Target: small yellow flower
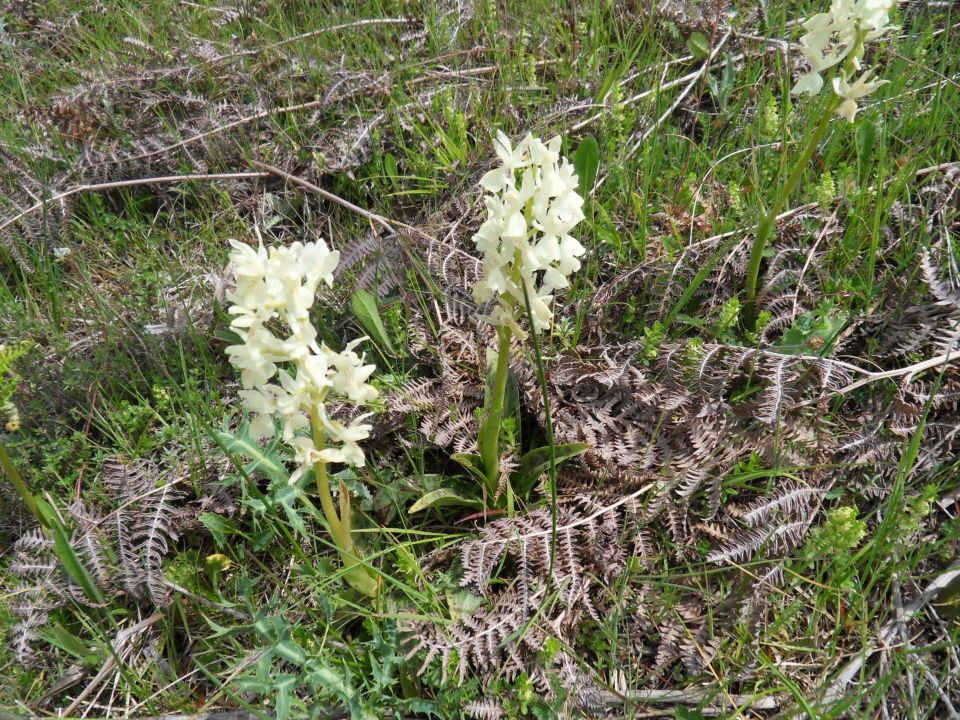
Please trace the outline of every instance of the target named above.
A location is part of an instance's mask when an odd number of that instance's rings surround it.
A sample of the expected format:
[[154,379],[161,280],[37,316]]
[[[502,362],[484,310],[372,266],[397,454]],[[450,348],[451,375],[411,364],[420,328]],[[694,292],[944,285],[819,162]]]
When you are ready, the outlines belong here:
[[207,566],[211,571],[222,572],[228,571],[232,567],[233,563],[229,557],[221,553],[214,553],[206,557],[206,562]]
[[21,426],[20,416],[16,406],[12,401],[8,401],[0,407],[0,413],[6,416],[7,419],[4,425],[4,430],[11,433],[19,430]]

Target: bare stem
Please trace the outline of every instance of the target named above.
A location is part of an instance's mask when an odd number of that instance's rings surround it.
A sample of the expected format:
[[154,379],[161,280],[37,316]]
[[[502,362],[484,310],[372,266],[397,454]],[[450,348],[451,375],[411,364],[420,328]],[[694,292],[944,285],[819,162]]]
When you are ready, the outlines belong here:
[[[340,500],[341,514],[338,513],[331,494],[327,469],[327,463],[321,460],[314,464],[315,477],[322,510],[330,528],[331,535],[337,547],[345,569],[344,576],[349,585],[370,598],[379,595],[380,585],[379,579],[369,567],[365,566],[354,545],[350,521],[350,499],[346,488],[341,482],[340,489]],[[324,433],[317,408],[312,408],[311,413],[311,426],[315,448],[320,452],[324,446]]]
[[809,161],[819,144],[829,124],[834,110],[838,103],[838,99],[833,95],[828,102],[817,125],[788,177],[771,206],[758,223],[747,269],[747,294],[745,312],[745,323],[748,330],[755,330],[757,315],[755,301],[759,271],[767,241],[774,230],[776,217],[801,179]]

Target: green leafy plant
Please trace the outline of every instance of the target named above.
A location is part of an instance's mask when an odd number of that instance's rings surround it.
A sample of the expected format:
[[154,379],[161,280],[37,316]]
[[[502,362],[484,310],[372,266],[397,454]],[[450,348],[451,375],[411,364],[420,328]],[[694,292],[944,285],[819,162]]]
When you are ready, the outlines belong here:
[[[299,530],[302,526],[294,507],[309,471],[313,473],[321,508],[346,570],[345,578],[352,587],[373,598],[379,593],[380,579],[371,566],[362,561],[353,538],[350,494],[341,480],[337,504],[332,497],[328,467],[332,462],[362,467],[366,460],[358,443],[369,436],[371,426],[361,422],[368,415],[360,415],[345,425],[330,416],[325,403],[331,395],[346,403],[363,406],[377,397],[377,390],[366,382],[376,366],[366,365],[353,349],[359,341],[352,342],[340,353],[317,341],[317,332],[309,316],[320,281],[332,284],[332,274],[339,261],[339,253],[329,251],[322,239],[305,245],[299,243],[267,251],[261,242],[257,250],[234,240],[231,258],[237,286],[230,294],[232,327],[242,342],[226,349],[232,363],[240,370],[244,405],[254,416],[245,436],[221,437],[221,442],[241,450],[247,456],[258,457],[254,469],[265,469],[275,481],[283,481],[286,471],[282,463],[260,452],[258,441],[276,435],[293,450],[298,467],[286,480],[286,486],[276,497]],[[361,295],[357,303],[368,323],[386,339],[386,333],[375,311]],[[268,382],[276,375],[280,384]]]
[[846,318],[830,300],[819,303],[814,311],[802,313],[784,334],[778,344],[778,349],[787,354],[823,354],[828,352],[835,342],[847,322]]
[[18,409],[12,399],[18,385],[18,377],[14,370],[14,364],[30,350],[30,343],[25,342],[14,344],[8,344],[0,343],[0,418],[4,418],[4,429],[8,432],[14,432],[20,428],[20,418]]
[[757,225],[747,268],[747,287],[745,323],[747,330],[755,330],[757,314],[755,303],[759,273],[768,239],[773,231],[776,218],[803,176],[808,164],[824,135],[835,113],[854,123],[858,107],[858,100],[874,91],[887,81],[869,81],[874,69],[869,69],[857,78],[868,42],[879,38],[891,30],[888,14],[894,3],[890,0],[877,3],[833,3],[830,12],[817,14],[805,22],[804,28],[810,31],[801,38],[802,52],[811,64],[811,71],[800,78],[792,90],[793,94],[807,93],[811,95],[819,94],[825,83],[820,73],[840,64],[840,68],[832,78],[830,93],[802,150],[772,203]]
[[[539,354],[536,334],[552,327],[554,291],[568,286],[567,277],[581,266],[578,259],[586,250],[569,232],[583,219],[581,189],[592,185],[600,157],[596,141],[590,138],[580,145],[576,159],[585,174],[579,178],[573,165],[559,154],[560,138],[556,136],[546,144],[528,134],[515,148],[507,136],[499,132],[494,145],[502,165],[484,175],[479,184],[493,195],[488,202],[488,216],[473,240],[484,255],[484,277],[474,286],[474,295],[479,302],[494,302],[489,319],[496,328],[498,343],[492,386],[488,386],[483,416],[478,435],[479,455],[459,455],[454,458],[482,482],[486,492],[495,502],[502,497],[507,514],[514,514],[516,483],[526,488],[532,483],[529,470],[504,477],[501,468],[501,445],[505,423],[505,400],[513,338],[525,339],[528,333],[520,324],[527,319],[535,348]],[[570,446],[561,452],[575,454],[584,451]],[[555,458],[555,449],[551,443],[549,457]]]

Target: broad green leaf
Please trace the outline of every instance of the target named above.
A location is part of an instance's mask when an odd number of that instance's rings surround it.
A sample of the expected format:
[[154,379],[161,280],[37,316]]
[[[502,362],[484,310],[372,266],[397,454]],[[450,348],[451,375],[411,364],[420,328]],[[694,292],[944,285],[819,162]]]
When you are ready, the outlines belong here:
[[[523,495],[529,492],[533,485],[543,472],[550,468],[550,446],[543,446],[530,451],[521,458],[518,468],[515,472],[513,484],[517,493]],[[556,466],[566,460],[585,452],[591,446],[586,443],[568,443],[553,446]]]
[[78,637],[70,632],[58,622],[51,627],[46,635],[51,644],[65,651],[89,668],[99,665],[103,658],[98,658],[97,653],[92,650],[90,646],[85,643]]
[[286,661],[298,666],[302,666],[306,661],[307,657],[305,651],[295,642],[285,637],[276,642],[273,649],[276,655]]
[[230,453],[252,459],[251,463],[245,466],[244,470],[248,475],[258,471],[263,473],[272,480],[285,483],[290,477],[282,462],[276,453],[277,443],[271,444],[268,448],[263,448],[245,433],[242,426],[237,434],[222,430],[214,433],[215,437]]
[[722,105],[723,103],[722,91],[716,79],[712,75],[708,75],[707,80],[708,80],[708,84],[711,94],[718,105]]
[[214,513],[206,512],[198,516],[201,522],[212,534],[218,549],[224,548],[228,540],[228,536],[236,533],[236,525],[230,520],[220,515]]
[[299,678],[291,674],[281,674],[274,679],[273,686],[273,690],[275,694],[275,716],[276,720],[287,720],[290,716],[290,707],[291,699],[299,683]]
[[303,536],[308,536],[306,526],[300,510],[301,505],[305,506],[308,511],[315,515],[317,510],[309,503],[302,486],[305,479],[301,477],[301,481],[294,485],[287,484],[279,485],[270,498],[272,504],[283,508],[290,524]]
[[58,516],[44,501],[38,499],[38,504],[43,508],[50,524],[50,533],[54,541],[54,552],[70,576],[93,603],[100,605],[106,603],[106,599],[93,578],[85,567],[71,544],[67,530]]
[[776,348],[784,354],[826,354],[848,322],[846,317],[829,303],[821,303],[815,310],[804,313],[797,317],[792,325],[782,336]]
[[723,72],[721,85],[725,100],[729,98],[730,94],[735,87],[736,81],[736,67],[731,53],[725,53],[725,63]]
[[458,453],[450,456],[453,460],[457,462],[480,481],[485,483],[486,479],[483,470],[483,462],[481,456],[474,454]]
[[454,622],[459,622],[460,618],[471,614],[484,603],[484,597],[475,594],[466,588],[455,592],[449,589],[446,593],[447,604],[451,618]]
[[480,509],[484,506],[480,499],[467,497],[449,488],[438,488],[423,495],[409,510],[409,515],[431,507],[462,506],[471,507]]
[[374,720],[378,717],[363,703],[360,691],[353,687],[349,671],[344,667],[342,673],[317,658],[311,658],[305,666],[307,671],[306,677],[309,683],[334,694],[339,697],[349,711],[351,720]]
[[353,293],[351,300],[351,306],[356,317],[365,330],[381,348],[392,354],[396,354],[379,313],[376,300],[368,291],[361,289]]
[[399,192],[400,190],[398,164],[396,157],[390,153],[386,153],[383,157],[383,166],[385,175],[389,178],[390,182],[393,187],[394,191]]
[[213,332],[213,338],[230,344],[231,345],[243,344],[243,339],[235,332],[231,330],[218,329]]
[[596,179],[600,161],[599,144],[593,136],[588,136],[583,138],[573,156],[573,162],[579,181],[579,191],[582,196],[586,196],[593,189]]
[[694,32],[690,37],[688,41],[688,47],[692,55],[699,60],[706,60],[710,54],[710,43],[706,36],[700,32]]
[[404,658],[404,653],[399,652],[400,640],[395,621],[387,621],[384,634],[380,632],[378,624],[370,618],[366,624],[373,638],[372,647],[374,651],[369,656],[372,674],[374,681],[373,691],[381,693],[396,682],[395,673],[402,665]]

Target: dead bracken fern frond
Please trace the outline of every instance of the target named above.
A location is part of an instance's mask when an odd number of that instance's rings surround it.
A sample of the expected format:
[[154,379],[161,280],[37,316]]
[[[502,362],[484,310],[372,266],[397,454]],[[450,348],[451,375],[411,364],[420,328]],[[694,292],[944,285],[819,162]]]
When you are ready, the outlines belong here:
[[464,713],[475,720],[501,720],[506,714],[502,706],[494,699],[488,697],[481,700],[470,702],[464,708]]
[[[409,656],[425,651],[421,672],[437,657],[445,670],[452,657],[456,656],[458,680],[462,683],[469,671],[486,675],[494,673],[512,677],[521,671],[540,678],[545,692],[555,693],[536,660],[547,637],[554,636],[575,647],[574,633],[584,615],[600,620],[601,609],[613,601],[608,584],[622,573],[630,552],[652,551],[647,537],[634,544],[630,541],[639,524],[641,505],[637,499],[606,504],[593,497],[565,498],[554,525],[550,510],[538,509],[490,523],[482,529],[478,538],[464,542],[459,551],[462,569],[461,585],[485,596],[489,602],[454,626],[415,625],[408,628]],[[564,652],[556,657],[553,672],[564,679],[566,689],[574,694],[587,693],[594,680],[575,669],[573,658]],[[490,580],[502,574],[508,567],[510,578],[508,588],[494,591]]]
[[[663,674],[676,664],[688,677],[707,673],[730,625],[761,622],[783,578],[785,559],[803,543],[837,482],[866,498],[886,496],[906,440],[923,427],[922,449],[911,472],[930,473],[960,451],[960,376],[954,365],[877,390],[868,408],[842,391],[865,371],[841,358],[877,339],[885,350],[872,360],[898,365],[907,346],[927,357],[953,348],[957,300],[955,288],[940,280],[932,255],[922,261],[924,281],[934,300],[893,323],[852,322],[830,350],[800,355],[784,347],[746,347],[709,340],[660,342],[653,357],[642,342],[610,340],[610,331],[594,334],[588,319],[585,336],[597,342],[544,358],[556,443],[587,442],[589,449],[558,472],[556,530],[550,508],[536,507],[488,523],[462,544],[450,570],[459,574],[461,584],[485,599],[479,611],[441,628],[426,624],[408,628],[412,654],[420,653],[422,664],[454,665],[459,679],[474,676],[484,681],[523,672],[538,678],[537,647],[552,636],[568,651],[548,670],[584,708],[596,680],[583,671],[596,661],[578,639],[585,625],[613,615],[631,618],[631,639],[649,648],[649,664]],[[475,433],[474,410],[482,407],[486,360],[477,352],[489,339],[475,319],[481,308],[460,314],[440,301],[411,308],[426,374],[405,386],[406,400],[391,398],[397,412],[413,414],[429,439],[450,448],[459,432]],[[815,253],[802,246],[803,225],[796,221],[778,238],[761,302],[778,322],[766,340],[772,342],[823,298]],[[668,592],[629,581],[625,568],[644,568],[665,557],[710,563],[725,568],[730,584],[679,585]],[[545,426],[543,399],[532,365],[519,359],[512,364],[524,417]],[[707,305],[727,300],[724,289],[738,285],[732,277],[721,276],[696,298]],[[836,233],[835,218],[812,214],[804,220],[822,219]],[[678,615],[665,615],[657,601],[666,594],[665,607],[676,607]],[[724,272],[740,272],[736,256]],[[653,267],[642,282],[657,283]],[[614,585],[625,588],[619,598],[609,591]]]
[[[128,462],[109,456],[101,467],[101,479],[112,508],[107,514],[99,514],[79,500],[68,509],[67,516],[72,526],[70,541],[72,548],[100,590],[109,598],[122,593],[145,606],[162,608],[169,604],[170,597],[163,573],[162,563],[177,535],[175,527],[182,517],[176,503],[183,498],[174,480],[160,472],[156,466],[145,461]],[[68,574],[54,551],[54,543],[40,529],[24,533],[13,546],[15,559],[9,573],[19,581],[13,612],[20,620],[14,628],[14,647],[18,660],[28,665],[43,664],[34,646],[39,639],[38,629],[48,621],[50,611],[72,601],[85,605],[92,602]]]
[[127,463],[115,458],[108,458],[103,464],[101,478],[104,486],[112,496],[118,507],[111,522],[123,588],[133,598],[163,607],[169,602],[169,591],[164,587],[161,562],[168,549],[169,541],[177,539],[173,529],[175,510],[172,504],[178,494],[170,482],[160,482],[159,468],[147,462]]

